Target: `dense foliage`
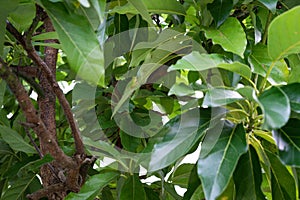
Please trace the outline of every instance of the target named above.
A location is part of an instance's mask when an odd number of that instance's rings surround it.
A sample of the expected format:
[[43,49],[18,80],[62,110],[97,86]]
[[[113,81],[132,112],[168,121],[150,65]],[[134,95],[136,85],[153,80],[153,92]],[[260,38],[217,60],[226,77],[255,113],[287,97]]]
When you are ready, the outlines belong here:
[[[106,0],[1,0],[0,32],[0,197],[5,200],[50,198],[48,199],[89,199],[154,200],[159,199],[174,200],[255,199],[292,200],[300,198],[300,147],[299,132],[300,114],[300,4],[298,0]],[[185,156],[193,152],[197,160],[186,162]],[[180,194],[178,187],[184,188],[186,193]]]

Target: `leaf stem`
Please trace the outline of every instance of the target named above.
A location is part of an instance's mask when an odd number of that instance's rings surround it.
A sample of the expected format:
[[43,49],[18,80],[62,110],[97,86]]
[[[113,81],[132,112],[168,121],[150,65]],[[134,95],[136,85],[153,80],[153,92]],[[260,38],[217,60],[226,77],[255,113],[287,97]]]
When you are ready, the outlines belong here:
[[268,29],[273,16],[273,14],[269,11],[268,17],[267,20],[265,27],[264,34],[263,33],[262,43],[265,44],[266,44],[268,35]]

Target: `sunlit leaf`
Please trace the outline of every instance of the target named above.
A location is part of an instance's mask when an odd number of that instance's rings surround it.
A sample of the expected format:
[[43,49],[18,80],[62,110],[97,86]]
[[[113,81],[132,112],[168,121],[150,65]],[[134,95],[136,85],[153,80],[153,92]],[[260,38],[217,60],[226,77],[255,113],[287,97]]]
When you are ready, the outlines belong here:
[[80,192],[78,193],[72,193],[72,192],[67,195],[65,199],[68,200],[83,200],[81,199],[90,200],[94,200],[95,198],[103,188],[107,185],[119,175],[119,173],[115,172],[105,172],[103,173],[99,172],[101,173],[92,176],[87,180],[80,190]]
[[202,106],[212,107],[216,107],[232,103],[243,99],[243,97],[237,92],[233,90],[217,88],[212,88],[207,91],[204,98]]
[[220,44],[223,48],[225,50],[236,54],[243,58],[244,57],[243,55],[246,48],[247,42],[246,35],[239,21],[235,18],[230,17],[218,28],[216,29],[209,28],[211,29],[206,29],[205,32],[206,37],[212,39],[213,43],[216,44]]
[[290,119],[288,123],[283,127],[281,129],[275,130],[273,131],[273,135],[277,145],[279,153],[280,160],[286,165],[288,165],[300,167],[300,156],[299,158],[300,150],[300,142],[298,125],[300,122],[300,120],[296,119]]
[[203,142],[200,155],[200,159],[198,161],[198,174],[200,178],[204,188],[205,196],[207,200],[212,200],[216,199],[219,195],[223,193],[227,186],[232,176],[239,159],[241,155],[247,151],[247,144],[245,135],[245,131],[242,124],[236,125],[228,121],[225,121],[223,127],[218,127],[223,124],[218,125],[213,129],[207,133]]
[[52,3],[47,0],[41,0],[43,5],[51,19],[56,30],[63,50],[67,54],[69,63],[72,69],[77,72],[78,76],[86,80],[90,81],[94,83],[98,83],[102,87],[104,84],[104,73],[103,54],[99,43],[96,35],[88,21],[88,19],[82,16],[77,15],[73,12],[66,12],[66,8],[64,4],[60,3]]
[[289,100],[288,98],[282,90],[276,87],[272,87],[271,89],[265,91],[260,95],[258,99],[264,115],[264,123],[263,127],[267,129],[277,129],[281,127],[286,124],[290,116],[291,109],[290,106]]
[[280,15],[271,22],[268,33],[268,51],[271,58],[275,61],[287,56],[287,55],[300,52],[300,26],[298,26],[298,20],[300,17],[300,7],[296,7]]
[[3,140],[7,143],[8,143],[11,148],[16,151],[21,151],[27,153],[36,153],[36,150],[27,142],[23,139],[19,133],[12,129],[8,127],[2,126],[0,126],[0,133]]
[[287,57],[290,68],[291,68],[290,73],[288,79],[288,83],[300,82],[300,68],[298,67],[300,64],[300,54],[292,54]]

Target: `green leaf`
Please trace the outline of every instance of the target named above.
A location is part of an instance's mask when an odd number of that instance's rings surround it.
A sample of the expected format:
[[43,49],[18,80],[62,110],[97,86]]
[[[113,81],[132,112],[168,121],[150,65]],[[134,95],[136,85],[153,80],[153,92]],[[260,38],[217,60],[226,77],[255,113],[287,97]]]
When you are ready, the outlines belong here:
[[194,165],[193,169],[191,170],[188,185],[187,190],[184,194],[183,200],[190,200],[194,198],[196,200],[200,199],[202,198],[197,198],[195,197],[202,196],[200,197],[204,198],[204,194],[200,180],[197,173],[197,165]]
[[7,143],[8,143],[11,148],[16,151],[21,151],[27,153],[36,153],[35,149],[30,145],[21,137],[19,133],[8,127],[2,126],[0,126],[0,133],[1,135],[3,140]]
[[228,51],[236,54],[243,58],[244,58],[244,52],[246,48],[247,42],[246,35],[240,23],[236,18],[230,17],[217,29],[207,29],[205,30],[205,34],[207,38],[211,38],[214,44],[218,44],[222,46],[225,51]]
[[2,57],[3,52],[3,48],[5,36],[6,24],[6,20],[9,13],[13,11],[18,7],[19,1],[20,0],[0,0],[0,5],[4,5],[6,6],[1,6],[0,19],[0,56]]
[[185,69],[183,70],[197,71],[201,71],[209,69],[218,68],[227,70],[238,74],[247,79],[251,78],[251,72],[250,68],[246,65],[238,62],[228,63],[224,60],[224,57],[218,54],[201,54],[197,51],[193,51],[193,52],[187,55],[182,58],[175,64],[169,67],[168,71],[176,70]]
[[258,156],[255,150],[252,146],[250,146],[248,151],[246,154],[242,155],[239,161],[233,176],[236,188],[236,199],[251,200],[260,200],[265,199],[261,189],[262,179],[262,174]]
[[276,8],[277,2],[279,0],[257,0],[260,2],[270,10],[271,10],[273,14],[276,12]]
[[146,194],[142,184],[139,179],[138,175],[134,175],[129,177],[125,180],[125,181],[122,188],[121,188],[119,200],[146,200]]
[[183,188],[187,188],[189,179],[190,177],[191,172],[194,166],[193,164],[182,164],[176,169],[174,173],[171,177],[170,180],[172,183],[172,184],[177,185]]
[[178,83],[180,84],[174,84],[170,89],[168,93],[169,97],[170,95],[183,96],[190,96],[195,94],[195,90],[191,87],[183,83]]
[[218,28],[226,19],[227,19],[230,13],[233,8],[234,4],[233,5],[233,0],[214,0],[213,3],[208,4],[207,7],[213,17],[215,22]]
[[258,97],[259,103],[264,115],[264,123],[263,128],[268,129],[276,129],[280,128],[286,124],[290,116],[291,109],[290,106],[289,100],[285,93],[280,89],[276,87],[273,87],[265,91]]
[[[169,0],[164,0],[163,5],[160,0],[150,0],[152,1],[146,0],[140,0],[145,6],[149,12],[154,13],[164,13],[173,14],[184,15],[186,14],[185,11],[184,7],[177,1]],[[112,13],[116,12],[122,14],[130,13],[133,14],[139,14],[139,12],[132,4],[128,3],[125,5],[121,6],[117,6],[115,7],[111,10],[108,11],[111,13]]]
[[33,42],[34,41],[42,40],[55,39],[59,39],[57,33],[58,32],[45,32],[47,33],[42,33],[38,35],[36,35],[31,38]]
[[4,105],[3,104],[3,101],[6,89],[6,82],[2,79],[0,79],[0,106]]
[[229,104],[240,100],[244,99],[238,92],[231,90],[227,89],[215,88],[211,88],[213,89],[209,89],[205,95],[202,106],[209,107],[216,107]]
[[273,132],[273,136],[276,142],[279,152],[279,156],[281,161],[286,165],[288,165],[300,167],[300,156],[299,158],[300,150],[300,143],[298,126],[300,122],[300,120],[296,119],[290,119],[288,123],[283,127],[281,129],[275,130]]
[[74,193],[72,192],[67,195],[65,199],[66,200],[81,200],[83,199],[88,200],[92,200],[96,198],[96,197],[102,189],[116,178],[120,174],[117,172],[100,172],[100,174],[97,174],[90,177],[81,188],[79,193]]
[[298,26],[298,20],[300,17],[300,5],[280,15],[273,20],[270,25],[268,33],[268,51],[271,58],[275,61],[285,57],[291,54],[300,52],[300,26]]
[[20,169],[19,171],[30,171],[34,172],[38,171],[39,168],[43,165],[47,163],[49,163],[54,160],[51,155],[48,154],[46,155],[42,158],[28,163],[21,168]]
[[10,200],[22,199],[22,197],[28,187],[35,179],[36,175],[34,174],[30,174],[24,177],[13,180],[14,181],[10,184],[11,188],[10,186],[1,197],[1,199]]
[[149,25],[153,25],[153,22],[149,14],[149,11],[148,11],[146,6],[143,1],[139,0],[128,0],[128,2],[132,4],[134,7],[144,19],[145,20],[147,21]]
[[300,67],[297,66],[300,66],[300,54],[292,54],[287,57],[290,68],[291,68],[289,77],[288,78],[288,83],[300,82]]
[[226,188],[232,176],[239,159],[241,155],[247,151],[247,144],[245,135],[245,131],[242,124],[236,125],[226,120],[222,128],[222,124],[216,125],[214,129],[211,130],[206,134],[205,139],[202,144],[200,155],[200,159],[198,161],[198,174],[200,178],[204,188],[205,196],[207,200],[213,200],[217,198]]
[[204,132],[209,126],[211,120],[215,120],[219,119],[225,114],[220,110],[219,116],[217,109],[212,113],[216,115],[211,117],[211,109],[204,109],[198,110],[198,108],[187,111],[179,117],[173,119],[165,125],[163,129],[158,133],[156,137],[150,138],[147,148],[144,152],[150,152],[150,155],[147,154],[147,157],[141,157],[141,161],[142,161],[149,171],[155,171],[163,168],[173,163],[178,159],[187,153],[200,138],[204,133]]
[[77,15],[73,12],[69,12],[65,9],[67,9],[63,3],[52,3],[47,0],[41,0],[43,6],[47,12],[50,17],[57,32],[63,51],[67,54],[69,63],[72,70],[76,71],[78,76],[86,80],[94,83],[98,83],[100,86],[104,86],[104,67],[103,54],[99,43],[96,35],[87,18]]
[[300,83],[292,83],[294,84],[290,84],[282,86],[281,88],[287,96],[289,100],[291,108],[291,110],[297,113],[300,113]]
[[288,81],[289,71],[288,67],[284,60],[279,60],[274,63],[273,62],[267,51],[267,47],[261,44],[258,44],[252,48],[252,51],[248,59],[249,62],[253,72],[258,74],[264,77],[266,76],[266,72],[268,71],[270,66],[273,65],[273,67],[271,73],[268,78],[268,81],[273,84],[282,84]]
[[295,181],[294,179],[286,167],[282,164],[277,156],[267,151],[266,152],[271,164],[270,171],[271,169],[271,178],[272,198],[274,200],[286,200],[297,199],[296,196],[296,190]]

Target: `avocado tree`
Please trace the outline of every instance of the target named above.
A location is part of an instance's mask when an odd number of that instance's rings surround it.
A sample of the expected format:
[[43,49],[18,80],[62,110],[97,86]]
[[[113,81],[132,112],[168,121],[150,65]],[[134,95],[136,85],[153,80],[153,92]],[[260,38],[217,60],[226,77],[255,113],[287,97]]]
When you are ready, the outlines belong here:
[[161,199],[172,200],[256,199],[293,200],[299,198],[300,152],[299,128],[300,118],[300,2],[291,0],[106,0],[1,0],[0,29],[0,191],[0,199],[113,199],[130,200],[134,199],[149,200]]

